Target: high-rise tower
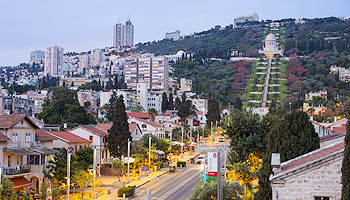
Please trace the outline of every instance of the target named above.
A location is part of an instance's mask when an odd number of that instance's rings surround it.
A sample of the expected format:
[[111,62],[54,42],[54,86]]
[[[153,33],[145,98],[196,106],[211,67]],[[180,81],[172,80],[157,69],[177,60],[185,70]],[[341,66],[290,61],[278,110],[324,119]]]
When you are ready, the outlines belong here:
[[122,23],[117,23],[114,27],[113,43],[114,47],[131,46],[133,46],[134,42],[134,24],[133,26],[130,20],[129,20],[127,21],[126,21],[125,25],[120,24]]

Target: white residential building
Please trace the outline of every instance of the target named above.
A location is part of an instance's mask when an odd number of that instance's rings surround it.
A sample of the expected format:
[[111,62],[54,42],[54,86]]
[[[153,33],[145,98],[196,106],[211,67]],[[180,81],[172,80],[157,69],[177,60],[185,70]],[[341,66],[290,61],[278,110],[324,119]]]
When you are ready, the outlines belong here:
[[148,110],[152,108],[156,109],[159,113],[161,112],[162,96],[162,92],[154,91],[149,91],[146,83],[138,83],[137,85],[137,89],[136,94],[139,98],[138,100],[138,104],[142,106],[145,110],[147,113],[148,111]]
[[45,60],[44,71],[44,75],[50,75],[52,76],[63,75],[63,58],[64,50],[62,47],[54,46],[50,46],[52,47],[47,47],[45,51]]
[[192,105],[194,105],[197,110],[197,111],[201,112],[205,114],[208,112],[208,100],[206,99],[190,99],[192,98],[188,99],[188,100],[192,101]]
[[242,23],[250,21],[259,21],[259,16],[255,13],[252,14],[247,16],[245,16],[235,17],[234,20],[234,25],[235,29],[237,27],[237,23]]
[[313,92],[309,92],[309,93],[305,95],[305,99],[306,101],[314,99],[312,98],[315,97],[321,97],[325,99],[327,99],[327,90],[322,90],[324,91]]
[[165,35],[165,39],[170,39],[174,41],[176,41],[180,39],[180,32],[181,31],[177,30],[174,32],[169,32],[168,34],[168,31]]
[[184,78],[181,78],[180,81],[180,90],[182,93],[185,92],[191,92],[192,90],[192,80]]

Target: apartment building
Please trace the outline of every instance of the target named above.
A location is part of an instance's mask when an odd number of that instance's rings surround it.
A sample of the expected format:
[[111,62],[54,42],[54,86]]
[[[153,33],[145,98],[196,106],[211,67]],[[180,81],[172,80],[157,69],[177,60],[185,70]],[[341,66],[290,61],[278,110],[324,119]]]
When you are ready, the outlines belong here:
[[52,47],[47,47],[45,51],[45,58],[44,73],[45,77],[47,75],[54,76],[63,75],[63,63],[64,65],[63,58],[64,50],[62,47],[54,46],[50,46]]
[[235,17],[234,20],[234,25],[235,29],[237,27],[237,23],[242,23],[250,21],[250,22],[255,21],[259,21],[259,16],[255,13],[252,14],[247,16],[243,16]]
[[33,115],[35,109],[34,108],[34,101],[30,99],[21,98],[12,96],[0,96],[0,114],[22,114]]
[[152,90],[163,91],[167,91],[169,86],[168,77],[168,59],[162,56],[157,57],[133,57],[125,58],[124,69],[125,80],[127,85],[131,89],[136,90],[137,83],[147,83],[148,89]]
[[113,32],[114,32],[113,37],[113,46],[117,48],[128,46],[133,46],[134,40],[134,24],[133,26],[130,20],[129,20],[127,21],[126,21],[125,25],[120,24],[122,23],[116,23],[118,24],[114,25]]

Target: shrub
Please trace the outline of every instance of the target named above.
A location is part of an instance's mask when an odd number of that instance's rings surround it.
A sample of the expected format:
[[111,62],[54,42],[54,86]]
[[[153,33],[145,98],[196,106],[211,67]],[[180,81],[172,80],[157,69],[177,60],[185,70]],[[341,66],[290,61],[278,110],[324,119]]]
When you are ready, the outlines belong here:
[[182,161],[178,161],[177,163],[177,167],[183,166],[181,167],[186,167],[186,162]]
[[133,195],[134,193],[134,189],[131,187],[124,187],[117,190],[119,191],[117,193],[118,197],[123,197],[124,192],[125,193],[127,198],[128,197],[129,197]]

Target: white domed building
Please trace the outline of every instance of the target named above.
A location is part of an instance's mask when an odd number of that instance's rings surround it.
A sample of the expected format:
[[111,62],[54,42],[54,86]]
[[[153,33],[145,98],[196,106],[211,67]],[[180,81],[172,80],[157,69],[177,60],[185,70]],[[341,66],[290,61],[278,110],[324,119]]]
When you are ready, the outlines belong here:
[[268,57],[272,57],[276,54],[280,54],[279,55],[283,56],[283,50],[278,48],[278,43],[276,42],[276,38],[274,34],[271,33],[267,35],[265,39],[265,45],[263,49],[264,50],[259,50],[259,53],[266,54],[264,55]]

